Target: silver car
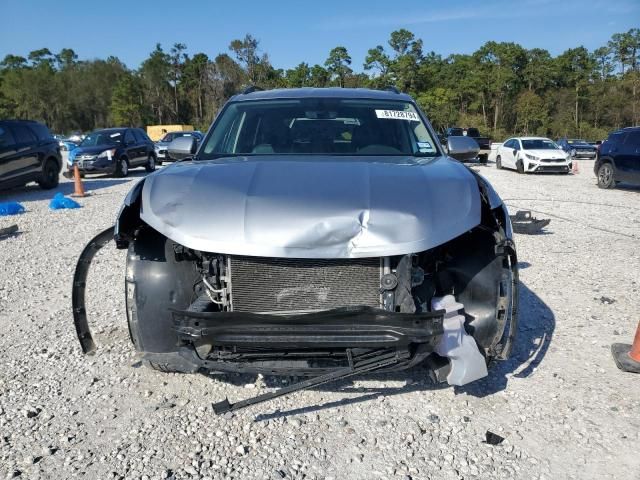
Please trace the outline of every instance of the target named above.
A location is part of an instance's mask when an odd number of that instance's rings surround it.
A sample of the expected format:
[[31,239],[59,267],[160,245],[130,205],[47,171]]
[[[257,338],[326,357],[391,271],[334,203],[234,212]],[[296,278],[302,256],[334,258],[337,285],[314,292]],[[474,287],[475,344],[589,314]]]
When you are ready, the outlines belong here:
[[198,143],[202,140],[203,136],[201,132],[197,131],[177,131],[166,133],[159,141],[155,142],[154,147],[155,153],[157,158],[160,162],[173,160],[167,156],[167,148],[170,143],[177,138],[184,136],[191,137],[191,136],[195,137]]
[[[511,225],[505,206],[488,182],[459,161],[444,154],[431,125],[411,97],[392,91],[329,88],[247,91],[230,99],[197,149],[194,138],[176,138],[168,148],[171,154],[185,159],[145,178],[128,194],[114,227],[97,236],[81,255],[74,284],[74,313],[78,335],[85,353],[96,349],[85,317],[84,285],[92,255],[114,237],[118,248],[128,250],[125,284],[128,321],[132,342],[150,367],[164,371],[193,372],[199,370],[311,376],[307,381],[233,405],[225,400],[214,407],[219,413],[294,391],[369,371],[402,370],[425,361],[434,380],[460,386],[486,376],[489,360],[508,358],[517,328],[517,260]],[[468,137],[450,138],[449,156],[477,156],[478,145]]]

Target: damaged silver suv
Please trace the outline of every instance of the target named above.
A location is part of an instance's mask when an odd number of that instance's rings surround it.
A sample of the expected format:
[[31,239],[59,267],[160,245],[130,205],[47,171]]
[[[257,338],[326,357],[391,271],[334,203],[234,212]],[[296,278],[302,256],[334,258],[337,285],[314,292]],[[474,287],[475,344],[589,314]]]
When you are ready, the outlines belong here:
[[76,327],[84,352],[95,351],[84,308],[84,290],[89,264],[96,251],[114,237],[118,248],[128,249],[125,285],[128,322],[132,342],[151,367],[165,371],[194,372],[198,370],[310,376],[306,381],[235,405],[225,401],[214,406],[218,413],[300,389],[365,372],[405,369],[424,361],[435,380],[460,386],[486,376],[489,360],[508,358],[517,328],[517,262],[512,230],[506,207],[488,182],[454,158],[478,153],[465,137],[450,139],[449,156],[444,155],[434,130],[411,97],[392,91],[305,88],[264,91],[249,90],[228,100],[196,152],[192,137],[177,138],[169,147],[172,157],[184,159],[145,178],[127,195],[114,228],[101,233],[85,249],[77,266],[73,298]]

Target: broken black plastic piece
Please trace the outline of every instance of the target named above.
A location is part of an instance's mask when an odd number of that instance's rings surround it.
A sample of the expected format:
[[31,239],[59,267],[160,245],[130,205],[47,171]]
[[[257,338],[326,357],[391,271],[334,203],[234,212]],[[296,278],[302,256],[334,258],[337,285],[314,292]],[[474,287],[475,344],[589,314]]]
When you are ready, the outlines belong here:
[[0,230],[0,237],[11,235],[17,232],[19,227],[15,224],[8,227],[2,228]]
[[515,215],[510,216],[513,230],[515,233],[531,235],[542,233],[543,229],[550,223],[550,219],[537,219],[531,215],[531,211],[517,211]]
[[505,439],[505,438],[501,436],[490,431],[486,431],[486,440],[482,443],[485,443],[491,445],[500,445]]
[[86,246],[79,257],[74,274],[72,290],[72,303],[74,322],[78,339],[84,354],[92,354],[96,351],[96,346],[91,334],[86,315],[85,298],[86,283],[90,265],[97,252],[113,239],[114,235],[114,227],[110,227],[93,238]]
[[351,356],[350,352],[348,352],[351,365],[347,367],[337,369],[331,372],[305,380],[301,382],[284,387],[275,391],[266,393],[234,403],[230,403],[227,398],[220,402],[212,404],[214,412],[219,415],[232,411],[236,411],[249,406],[268,401],[291,393],[322,385],[330,382],[344,379],[355,375],[380,369],[400,363],[406,359],[406,353],[395,350],[383,350],[374,355],[368,353],[358,357]]

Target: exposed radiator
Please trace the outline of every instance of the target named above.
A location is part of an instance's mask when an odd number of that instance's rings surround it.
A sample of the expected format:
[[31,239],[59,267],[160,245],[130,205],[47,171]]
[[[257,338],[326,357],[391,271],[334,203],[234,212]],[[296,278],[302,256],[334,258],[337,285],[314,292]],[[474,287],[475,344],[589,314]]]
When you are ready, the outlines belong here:
[[297,259],[229,256],[229,271],[231,279],[231,303],[233,311],[238,311],[259,313],[266,312],[294,312],[315,311],[347,306],[364,306],[380,307],[380,258],[326,260],[322,259]]

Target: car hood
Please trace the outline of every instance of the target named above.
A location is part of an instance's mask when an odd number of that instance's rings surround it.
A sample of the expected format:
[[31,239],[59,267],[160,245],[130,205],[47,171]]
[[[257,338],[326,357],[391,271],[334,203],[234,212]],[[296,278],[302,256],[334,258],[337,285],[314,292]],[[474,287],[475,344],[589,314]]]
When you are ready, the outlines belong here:
[[478,225],[481,218],[481,200],[477,179],[464,165],[446,157],[431,159],[420,165],[388,163],[382,158],[346,159],[338,157],[314,157],[312,161],[307,157],[258,160],[249,157],[177,163],[145,179],[142,194],[141,218],[152,227],[177,243],[196,250],[237,255],[301,258],[348,258],[397,255],[423,251],[444,243]]
[[535,149],[531,150],[526,150],[525,153],[536,156],[542,159],[556,159],[565,160],[567,155],[565,151],[561,149]]
[[171,143],[169,142],[161,141],[157,141],[156,143],[155,141],[155,146],[160,147],[165,147],[169,145]]

